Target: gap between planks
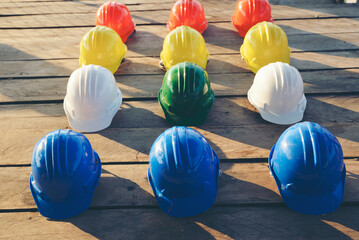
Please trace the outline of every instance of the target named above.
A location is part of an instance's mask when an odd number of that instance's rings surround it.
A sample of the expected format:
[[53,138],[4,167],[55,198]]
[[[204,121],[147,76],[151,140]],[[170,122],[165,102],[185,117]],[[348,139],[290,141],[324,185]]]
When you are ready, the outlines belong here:
[[[94,18],[97,8],[104,2],[98,2],[97,4],[89,3],[82,1],[83,5],[79,8],[78,2],[69,2],[50,3],[48,2],[30,3],[16,3],[10,4],[2,3],[6,6],[0,9],[0,13],[3,16],[39,16],[40,14],[55,15],[72,15],[77,14],[82,15],[87,14],[88,16],[85,22],[92,22]],[[289,6],[283,5],[272,5],[272,14],[275,20],[280,19],[311,19],[339,17],[359,17],[358,13],[355,10],[355,8],[344,5],[336,5],[332,3],[330,4],[323,4],[309,7],[308,5]],[[159,22],[163,23],[167,22],[173,2],[165,2],[160,5],[151,3],[145,5],[141,4],[130,5],[128,6],[133,18],[139,23],[143,23],[147,21]],[[236,2],[234,1],[222,3],[220,12],[218,12],[218,6],[213,2],[206,2],[208,1],[202,3],[204,7],[207,20],[210,21],[228,21],[233,14]],[[58,19],[59,22],[66,20],[66,16],[62,19]],[[137,16],[137,13],[143,13],[142,16]],[[142,18],[143,14],[145,14],[147,18]],[[29,21],[23,20],[23,23]],[[2,11],[3,8],[7,11]],[[50,19],[52,22],[54,19]]]
[[[96,26],[97,25],[91,24],[83,24],[81,25],[70,25],[72,26],[67,25],[45,26],[39,26],[33,27],[29,26],[25,27],[0,27],[0,30],[25,30],[30,29],[28,30],[45,29],[56,29],[77,28],[92,28]],[[279,25],[281,21],[286,21],[307,20],[319,20],[340,19],[353,19],[358,20],[358,16],[333,16],[331,17],[318,17],[296,18],[292,18],[274,19],[275,23]],[[136,27],[141,26],[166,26],[167,23],[150,22],[148,23],[136,23]],[[231,21],[222,20],[218,20],[216,21],[208,21],[208,24],[225,23],[231,23]],[[17,15],[11,16],[12,15],[6,17],[20,17],[24,15],[15,16]],[[43,14],[39,14],[40,16],[44,16]],[[38,16],[36,15],[29,15],[32,16]]]
[[295,238],[300,239],[357,239],[359,235],[359,221],[356,217],[359,213],[359,208],[354,206],[343,206],[331,214],[319,216],[310,216],[297,213],[285,207],[246,207],[242,208],[224,207],[214,207],[197,216],[185,218],[176,218],[168,216],[159,209],[115,209],[111,211],[101,210],[86,211],[77,217],[61,221],[52,221],[43,217],[38,213],[2,213],[0,220],[1,227],[0,234],[4,239],[15,238],[19,239],[30,238],[49,238],[82,239],[170,239],[176,240],[183,239],[276,239],[282,240]]
[[[3,62],[0,66],[1,78],[14,78],[54,76],[67,76],[71,74],[73,70],[77,69],[79,66],[77,61],[67,60],[51,60],[47,61],[18,61],[14,62],[8,61]],[[353,51],[324,52],[316,53],[312,52],[298,53],[291,54],[291,65],[302,71],[308,71],[344,69],[353,69],[358,68],[359,63],[354,61],[359,55],[359,50]],[[221,74],[232,73],[249,73],[248,65],[242,60],[240,55],[223,54],[211,56],[206,70],[210,76],[213,73]],[[158,75],[164,73],[158,66],[159,58],[148,57],[142,58],[128,58],[126,62],[121,65],[115,75],[131,75],[135,74],[148,75]]]
[[[59,99],[45,100],[38,100],[16,101],[6,101],[0,102],[0,105],[16,105],[37,104],[62,104],[63,102],[63,98]],[[332,97],[341,96],[354,96],[358,95],[359,97],[359,91],[346,91],[344,92],[321,92],[305,93],[306,98],[307,97],[323,97],[334,96]],[[154,101],[158,100],[158,97],[123,97],[122,100],[124,102],[129,102],[148,101]],[[234,94],[232,95],[216,95],[216,99],[225,98],[232,98],[247,97],[247,94]]]
[[[273,205],[279,205],[283,203],[277,188],[274,178],[270,175],[267,163],[248,163],[244,164],[232,163],[221,163],[222,172],[219,177],[218,194],[215,204],[217,206],[241,207],[250,206],[254,207],[259,206],[267,207]],[[101,178],[95,192],[91,206],[95,209],[108,208],[124,208],[132,206],[139,208],[156,207],[156,202],[147,178],[148,164],[143,165],[111,165],[103,166]],[[0,168],[0,178],[3,185],[0,189],[0,208],[4,211],[26,211],[30,209],[36,209],[35,203],[32,198],[28,184],[31,167],[18,167],[16,168]],[[347,176],[343,203],[347,205],[354,205],[359,206],[359,161],[352,159],[350,160],[345,160],[347,171]]]
[[[282,126],[271,124],[263,120],[252,105],[248,101],[246,97],[240,98],[217,98],[206,122],[196,129],[206,137],[221,159],[267,158],[270,149],[281,134],[289,126]],[[135,162],[147,162],[150,148],[155,139],[166,129],[172,127],[165,120],[161,109],[157,101],[135,101],[131,102],[124,102],[112,121],[111,127],[97,133],[86,134],[95,150],[102,156],[103,162],[118,162],[122,161]],[[23,105],[3,105],[0,114],[0,128],[4,130],[0,139],[0,165],[28,164],[31,157],[31,153],[37,141],[47,133],[56,129],[65,129],[69,128],[62,104],[27,104]],[[347,96],[307,97],[308,104],[303,121],[314,121],[329,129],[339,140],[342,145],[345,157],[354,157],[359,156],[359,141],[357,133],[359,129],[358,104],[359,96]],[[19,138],[23,139],[20,152],[16,143]]]

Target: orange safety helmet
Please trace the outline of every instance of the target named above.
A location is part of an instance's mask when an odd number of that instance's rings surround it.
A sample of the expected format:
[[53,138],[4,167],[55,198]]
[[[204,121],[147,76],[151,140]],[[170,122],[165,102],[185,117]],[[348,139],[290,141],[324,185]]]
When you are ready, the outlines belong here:
[[178,0],[172,7],[169,20],[167,24],[168,29],[171,31],[176,28],[183,25],[188,26],[196,30],[202,34],[206,29],[208,25],[205,15],[203,7],[199,1],[195,0]]
[[273,22],[273,19],[271,15],[271,9],[270,4],[268,0],[238,0],[234,13],[232,17],[232,23],[238,31],[240,36],[244,37],[249,29],[253,26],[262,21]]
[[96,26],[105,26],[110,28],[116,31],[120,36],[123,42],[126,42],[128,37],[133,33],[135,33],[135,27],[136,25],[132,18],[128,9],[125,5],[118,2],[112,1],[108,1],[110,2],[105,3],[97,10],[96,19]]

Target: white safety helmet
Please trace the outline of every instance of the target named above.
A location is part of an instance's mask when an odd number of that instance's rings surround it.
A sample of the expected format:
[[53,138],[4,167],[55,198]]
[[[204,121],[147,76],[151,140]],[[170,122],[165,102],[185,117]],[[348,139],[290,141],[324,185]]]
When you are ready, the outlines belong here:
[[261,68],[257,73],[254,79],[253,85],[251,87],[248,92],[248,100],[259,112],[263,119],[276,124],[281,124],[283,125],[296,123],[302,120],[307,101],[304,94],[303,80],[298,70],[294,67],[286,63],[278,62],[274,63],[271,63]]
[[114,76],[108,69],[95,65],[86,65],[74,71],[71,75],[67,85],[67,92],[64,101],[64,109],[71,127],[79,131],[86,132],[93,132],[102,130],[108,127],[119,108],[122,102],[122,94],[116,83]]

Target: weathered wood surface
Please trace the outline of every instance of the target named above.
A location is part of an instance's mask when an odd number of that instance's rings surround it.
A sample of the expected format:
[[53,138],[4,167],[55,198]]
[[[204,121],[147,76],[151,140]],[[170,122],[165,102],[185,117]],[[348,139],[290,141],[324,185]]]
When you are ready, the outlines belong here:
[[[165,26],[173,1],[148,0],[126,1],[137,24],[137,34],[127,42],[128,49],[127,62],[120,66],[115,79],[126,98],[109,129],[92,134],[86,134],[103,161],[103,172],[90,209],[79,216],[65,221],[49,221],[37,212],[28,188],[31,154],[35,143],[48,132],[61,128],[69,128],[61,103],[66,91],[66,82],[72,71],[78,68],[79,44],[81,38],[94,23],[95,10],[104,1],[12,0],[1,0],[0,9],[0,143],[0,239],[54,238],[149,239],[294,239],[340,239],[359,238],[359,194],[359,134],[359,83],[359,15],[358,6],[334,5],[331,0],[277,0],[271,1],[273,17],[287,34],[292,53],[291,64],[300,70],[304,80],[308,103],[304,120],[315,121],[326,127],[338,137],[346,157],[347,177],[343,206],[333,213],[325,216],[307,216],[295,213],[286,207],[280,198],[274,179],[270,177],[266,161],[271,147],[287,126],[278,126],[264,121],[245,97],[254,77],[240,57],[239,48],[243,41],[229,21],[236,1],[223,1],[220,9],[217,2],[209,1],[202,2],[210,25],[204,35],[210,54],[210,62],[207,69],[217,98],[205,124],[197,128],[209,141],[220,157],[223,173],[219,180],[219,193],[215,204],[209,211],[196,217],[181,219],[168,217],[158,208],[147,180],[148,154],[155,138],[170,126],[165,120],[161,109],[156,99],[164,74],[158,67],[159,56],[164,38],[168,32]],[[146,46],[146,42],[151,42],[151,47]]]
[[[46,59],[79,58],[79,45],[82,37],[91,27],[82,27],[80,28],[65,28],[43,29],[8,30],[0,30],[0,40],[1,60],[33,60]],[[358,35],[359,23],[358,18],[352,19],[345,18],[341,19],[330,19],[279,21],[277,22],[287,34],[290,47],[292,51],[325,51],[358,49],[359,44]],[[136,35],[127,41],[128,52],[127,57],[159,56],[162,49],[163,40],[168,33],[166,26],[150,25],[152,26],[138,26]],[[211,58],[213,54],[234,53],[239,53],[239,49],[242,44],[243,40],[235,30],[231,23],[215,23],[211,24],[203,35],[210,53]],[[153,42],[150,48],[143,42]]]
[[[17,78],[30,77],[69,76],[73,71],[79,67],[78,59],[58,59],[56,60],[22,61],[7,61],[1,62],[0,69],[0,78]],[[291,65],[300,70],[320,70],[352,68],[359,68],[359,62],[354,60],[359,57],[359,50],[352,51],[322,52],[313,52],[291,53]],[[242,60],[240,54],[224,54],[222,55],[211,55],[206,69],[209,74],[214,73],[238,73],[251,72],[244,60]],[[163,74],[163,72],[159,67],[160,57],[140,57],[136,58],[127,58],[127,61],[120,66],[115,75],[143,75],[144,79],[149,74]]]
[[[97,4],[82,2],[54,2],[44,3],[34,2],[32,3],[21,3],[19,7],[14,7],[8,8],[4,7],[0,7],[0,15],[3,15],[2,22],[1,29],[12,28],[16,29],[29,28],[60,27],[68,27],[91,26],[95,25],[95,19],[97,8],[101,3]],[[288,19],[329,18],[359,17],[358,8],[354,7],[338,8],[322,6],[318,9],[312,10],[280,5],[272,5],[272,14],[275,21]],[[131,15],[137,25],[148,24],[164,24],[168,21],[170,9],[174,2],[165,3],[157,4],[129,5],[128,7],[131,12]],[[220,10],[213,7],[214,3],[208,3],[204,2],[204,7],[207,21],[211,23],[226,21],[230,23],[236,2],[232,0],[231,4],[223,4],[224,8]]]
[[[27,104],[3,105],[0,114],[0,126],[5,129],[28,129],[55,128],[56,125],[67,126],[67,119],[64,112],[62,103],[50,104],[31,104]],[[355,95],[343,96],[338,96],[331,95],[327,96],[307,96],[307,107],[305,113],[304,120],[312,121],[315,119],[317,123],[354,124],[359,123],[359,96]],[[216,99],[205,123],[199,127],[213,127],[220,126],[225,127],[251,125],[274,125],[262,120],[256,110],[249,102],[246,97],[221,97]],[[120,128],[163,127],[166,122],[161,108],[156,98],[155,100],[139,101],[125,101],[121,106],[114,118],[110,128]],[[21,123],[22,119],[28,119],[28,121]]]
[[[66,93],[66,89],[68,77],[61,77],[59,78],[15,79],[6,79],[0,80],[0,102],[35,101],[53,100],[62,101]],[[305,86],[305,93],[315,94],[336,93],[348,93],[359,92],[359,86],[358,82],[359,74],[359,69],[345,69],[347,70],[305,71],[301,73]],[[150,75],[131,75],[115,76],[124,98],[156,98],[159,90],[162,84],[164,73]],[[214,91],[216,96],[225,96],[246,95],[248,90],[252,84],[254,77],[254,73],[236,73],[230,74],[224,73],[214,74],[210,74],[211,86]]]
[[160,209],[125,209],[93,210],[87,211],[80,215],[65,221],[49,221],[36,212],[12,213],[1,213],[0,224],[0,235],[5,239],[43,238],[88,239],[98,238],[103,239],[223,239],[332,239],[357,239],[359,235],[359,208],[355,206],[343,206],[332,214],[320,216],[309,216],[296,213],[284,206],[273,207],[213,207],[203,214],[188,218],[176,218],[165,215]]
[[[281,126],[264,124],[262,125],[251,125],[228,127],[211,127],[195,128],[207,139],[218,154],[221,159],[238,159],[247,158],[252,159],[263,158],[267,158],[271,148],[282,133],[289,126]],[[102,158],[103,162],[147,162],[150,149],[156,138],[170,126],[163,120],[163,127],[159,128],[125,128],[115,129],[109,128],[97,134],[86,134],[94,148]],[[31,155],[35,145],[38,140],[49,132],[55,130],[55,128],[41,129],[19,129],[3,130],[2,135],[4,139],[0,140],[1,151],[0,160],[1,164],[9,165],[18,164],[30,164]],[[336,135],[343,148],[344,156],[349,157],[358,156],[358,138],[359,124],[321,124]],[[62,125],[58,124],[56,128],[66,128],[67,124]],[[21,151],[19,148],[19,139],[21,139]],[[44,121],[43,125],[48,124]],[[271,129],[270,133],[267,128]],[[259,116],[257,120],[261,120]]]
[[[5,3],[19,4],[22,3],[36,3],[38,2],[46,4],[46,3],[55,2],[64,2],[64,0],[3,0],[0,2]],[[168,0],[163,1],[157,0],[135,0],[137,1],[129,0],[122,0],[121,2],[125,4],[127,5],[125,6],[137,5],[158,3],[165,2],[171,2]],[[96,0],[88,0],[84,1],[80,0],[73,0],[70,2],[76,2],[92,4],[91,3],[99,4],[104,2],[106,1]],[[330,3],[329,0],[326,0],[326,2],[322,2],[326,4]],[[286,4],[284,1],[282,4]],[[287,1],[289,0],[284,0]]]
[[[218,195],[214,205],[250,205],[255,206],[261,204],[272,204],[283,203],[274,180],[269,171],[267,163],[221,163],[221,168],[223,172],[219,178]],[[147,178],[148,164],[142,164],[140,165],[103,165],[101,178],[94,194],[93,200],[91,204],[92,207],[120,207],[124,208],[128,207],[137,206],[156,207],[157,205]],[[4,167],[0,169],[0,180],[2,183],[0,187],[0,209],[4,210],[15,209],[36,209],[36,205],[32,197],[28,186],[31,167]],[[345,184],[344,204],[359,204],[359,163],[358,159],[349,159],[345,161],[347,172],[347,180]]]
[[[0,7],[0,15],[4,16],[4,22],[9,22],[6,16],[10,16],[43,15],[55,15],[54,18],[49,16],[49,22],[53,22],[56,18],[56,24],[62,23],[66,23],[66,19],[57,18],[56,15],[62,15],[67,18],[72,18],[68,15],[76,15],[86,22],[81,22],[81,24],[94,24],[94,18],[97,8],[105,1],[62,1],[20,2],[16,3],[14,1],[2,3]],[[332,4],[325,3],[323,4],[314,1],[315,7],[310,4],[292,6],[288,6],[286,3],[277,5],[272,4],[272,13],[274,20],[281,19],[308,18],[348,17],[358,17],[359,15],[355,8],[351,6],[342,6],[339,8]],[[142,3],[135,3],[131,2],[127,4],[132,16],[137,23],[165,23],[169,17],[169,13],[174,1],[163,1],[159,4],[152,1],[146,1]],[[236,1],[221,1],[220,9],[216,2],[210,2],[204,1],[202,3],[208,21],[230,21],[230,18],[233,14]],[[43,22],[43,27],[50,23]],[[77,26],[75,22],[69,26]],[[35,25],[29,25],[31,28]],[[19,27],[15,25],[14,27]]]
[[[281,126],[268,123],[261,118],[245,97],[239,98],[217,98],[215,103],[205,123],[197,129],[208,139],[221,159],[256,158],[266,158],[270,150],[280,135],[288,126]],[[110,128],[95,134],[86,134],[95,149],[102,158],[103,162],[139,162],[148,161],[148,153],[153,142],[164,130],[170,126],[165,120],[161,109],[157,101],[132,101],[124,103],[114,118]],[[24,105],[11,105],[3,106],[0,115],[0,127],[3,131],[4,138],[0,138],[0,164],[8,165],[19,164],[29,164],[33,148],[37,141],[48,132],[58,128],[69,128],[68,123],[61,104],[26,104]],[[314,121],[326,127],[336,135],[341,143],[346,157],[354,157],[359,156],[359,137],[357,133],[359,129],[359,98],[355,96],[329,96],[327,97],[308,97],[308,105],[305,113],[304,120]],[[18,139],[22,139],[22,145],[17,145]]]

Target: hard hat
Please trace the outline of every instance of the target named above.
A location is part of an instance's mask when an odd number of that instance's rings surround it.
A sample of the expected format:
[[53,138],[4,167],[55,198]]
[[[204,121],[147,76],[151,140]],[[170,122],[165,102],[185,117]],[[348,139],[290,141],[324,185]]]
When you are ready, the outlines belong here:
[[252,27],[247,33],[245,37],[242,45],[240,49],[241,54],[244,59],[248,65],[251,71],[255,73],[262,67],[270,63],[280,61],[280,62],[289,63],[290,61],[290,50],[288,46],[287,36],[283,30],[278,26],[270,22],[261,22]]
[[200,67],[193,63],[187,62],[183,62],[171,67],[164,76],[162,87],[159,92],[158,97],[159,102],[164,112],[167,121],[175,125],[201,125],[205,120],[214,102],[214,94],[211,88],[207,72]]
[[172,7],[169,20],[167,24],[168,29],[171,31],[180,26],[184,25],[193,28],[202,34],[206,29],[208,25],[205,15],[203,7],[199,1],[195,0],[178,0]]
[[97,153],[93,150],[89,141],[84,135],[70,130],[57,130],[49,133],[38,141],[33,151],[31,163],[31,170],[29,182],[32,195],[35,201],[40,214],[51,219],[63,219],[75,216],[86,210],[90,205],[93,194],[101,175],[101,162]]
[[290,127],[282,134],[272,149],[269,156],[269,164],[270,170],[276,182],[279,191],[285,203],[293,210],[301,213],[314,215],[325,214],[332,212],[340,206],[343,198],[346,170],[343,158],[343,153],[340,144],[334,135],[325,128],[316,123],[306,122],[301,122]]
[[125,56],[127,51],[127,47],[122,41],[120,36],[113,30],[107,27],[102,26],[98,26],[93,28],[83,36],[80,46],[80,56],[79,60],[81,66],[86,65],[92,64],[99,65],[108,69],[113,73],[115,73],[120,65]]
[[304,93],[303,80],[298,70],[288,64],[280,62],[276,62],[267,65],[263,67],[257,72],[252,85],[248,92],[248,100],[259,112],[261,114],[262,118],[270,122],[278,124],[292,124],[301,121],[306,107],[307,102]]
[[167,70],[178,63],[186,61],[192,62],[200,66],[205,69],[207,64],[209,54],[207,49],[205,45],[205,42],[201,34],[196,30],[190,27],[186,26],[180,26],[175,29],[168,34],[165,39],[163,45],[163,49],[161,53],[161,59],[164,65]]
[[220,170],[219,160],[215,152],[204,137],[199,133],[191,128],[181,127],[173,127],[168,129],[158,137],[152,146],[149,157],[149,162],[148,179],[160,208],[167,214],[176,217],[187,217],[199,214],[210,208],[216,199],[218,184],[218,177]]
[[102,67],[94,65],[87,65],[74,71],[71,75],[67,85],[67,92],[64,101],[64,109],[71,127],[79,131],[86,132],[92,132],[99,131],[108,127],[111,123],[112,119],[118,110],[122,102],[122,94],[116,83],[114,76],[110,71]]
[[105,3],[97,10],[96,19],[96,26],[105,26],[110,28],[116,31],[120,36],[123,42],[126,42],[128,37],[134,32],[136,24],[131,17],[130,12],[127,7],[123,4],[118,2],[110,1]]
[[253,26],[262,21],[273,22],[273,19],[271,15],[271,9],[270,4],[268,0],[238,0],[234,13],[232,17],[232,23],[236,28],[241,36],[244,37],[249,29]]

